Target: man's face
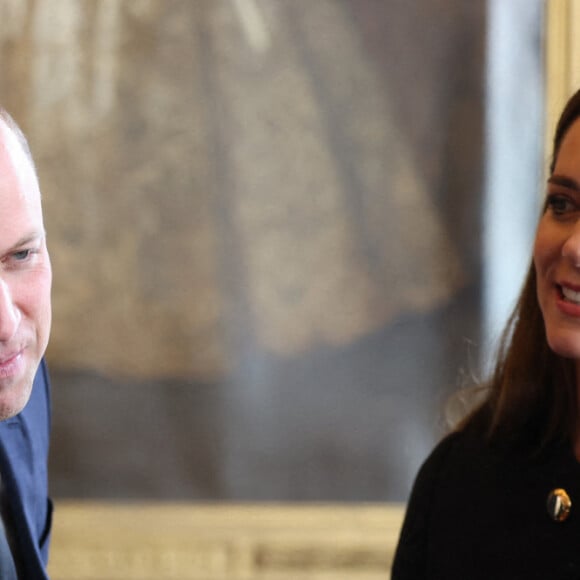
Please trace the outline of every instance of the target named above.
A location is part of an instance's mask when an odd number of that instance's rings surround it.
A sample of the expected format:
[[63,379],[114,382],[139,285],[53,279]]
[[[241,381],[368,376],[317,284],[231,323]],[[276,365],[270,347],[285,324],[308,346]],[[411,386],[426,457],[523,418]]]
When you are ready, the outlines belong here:
[[0,420],[4,420],[20,412],[28,401],[36,371],[47,346],[51,322],[51,306],[50,295],[52,274],[46,244],[38,182],[30,161],[14,135],[0,119]]

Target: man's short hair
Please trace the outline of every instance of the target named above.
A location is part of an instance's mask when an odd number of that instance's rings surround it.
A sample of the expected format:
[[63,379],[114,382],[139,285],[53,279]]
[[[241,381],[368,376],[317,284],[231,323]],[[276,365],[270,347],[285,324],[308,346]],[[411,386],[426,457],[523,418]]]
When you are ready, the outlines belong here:
[[13,133],[16,137],[26,155],[30,161],[34,170],[36,171],[35,165],[31,150],[27,139],[24,133],[20,127],[9,113],[4,108],[0,106],[0,120],[2,120]]

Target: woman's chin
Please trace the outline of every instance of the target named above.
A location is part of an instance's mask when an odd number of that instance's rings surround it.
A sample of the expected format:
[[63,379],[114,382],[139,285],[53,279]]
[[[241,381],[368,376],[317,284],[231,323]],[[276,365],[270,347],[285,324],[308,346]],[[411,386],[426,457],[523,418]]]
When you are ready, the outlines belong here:
[[569,359],[580,361],[580,333],[574,333],[571,337],[569,333],[560,333],[555,336],[548,336],[548,343],[552,351],[559,356]]

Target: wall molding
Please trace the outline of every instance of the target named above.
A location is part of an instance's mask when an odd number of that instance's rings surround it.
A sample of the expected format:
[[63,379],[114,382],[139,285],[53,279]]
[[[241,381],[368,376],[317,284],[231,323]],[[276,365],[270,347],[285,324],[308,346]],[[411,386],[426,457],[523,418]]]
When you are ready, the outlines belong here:
[[384,580],[388,577],[405,507],[398,504],[264,504],[130,503],[77,502],[62,501],[57,504],[57,515],[53,534],[49,572],[52,580],[230,580],[320,580],[342,578],[353,580]]
[[551,142],[557,119],[566,101],[572,93],[580,87],[580,0],[547,0],[546,5],[546,121],[546,150],[548,154],[551,149]]

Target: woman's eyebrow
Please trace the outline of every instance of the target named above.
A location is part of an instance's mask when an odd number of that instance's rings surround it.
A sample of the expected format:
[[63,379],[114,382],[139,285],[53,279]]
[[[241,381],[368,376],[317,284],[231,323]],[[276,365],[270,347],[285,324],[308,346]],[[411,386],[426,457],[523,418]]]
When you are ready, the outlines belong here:
[[557,185],[563,186],[572,190],[580,192],[580,183],[572,178],[561,175],[552,175],[548,178],[547,182]]

